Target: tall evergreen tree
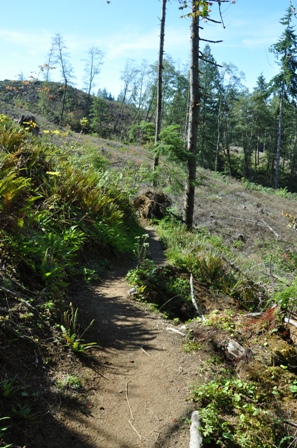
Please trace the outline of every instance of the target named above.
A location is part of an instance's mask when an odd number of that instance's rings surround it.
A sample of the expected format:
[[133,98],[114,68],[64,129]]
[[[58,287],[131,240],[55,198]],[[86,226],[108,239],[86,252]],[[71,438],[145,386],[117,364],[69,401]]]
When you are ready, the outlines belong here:
[[223,68],[220,70],[221,80],[221,86],[219,91],[218,122],[216,158],[215,169],[219,171],[224,170],[230,175],[235,175],[235,170],[234,163],[231,156],[230,149],[232,144],[234,144],[234,134],[233,129],[236,118],[232,112],[233,109],[244,88],[241,82],[244,76],[244,74],[238,71],[237,67],[232,64],[223,64]]
[[182,130],[186,125],[186,119],[188,112],[188,101],[189,89],[188,68],[187,71],[177,68],[179,69],[175,69],[175,78],[173,83],[173,87],[170,100],[167,105],[166,110],[166,125],[178,124]]
[[[251,96],[252,119],[253,123],[252,124],[255,142],[254,153],[254,170],[255,180],[268,186],[271,186],[270,177],[272,162],[274,158],[273,149],[274,149],[273,140],[273,135],[274,123],[273,116],[269,99],[269,89],[268,85],[262,73],[258,78],[256,86]],[[262,155],[262,160],[266,160],[267,163],[266,170],[262,162],[261,166],[259,173],[260,159],[260,155]]]
[[215,155],[217,143],[217,128],[219,105],[219,97],[221,89],[221,78],[218,65],[212,55],[210,46],[208,43],[204,49],[201,57],[200,66],[200,79],[201,99],[200,120],[199,132],[198,136],[199,140],[198,163],[205,168],[214,169],[215,163]]
[[295,28],[291,25],[293,14],[293,10],[291,6],[287,11],[285,15],[279,22],[286,27],[277,43],[270,48],[270,51],[275,54],[280,70],[279,74],[274,77],[271,82],[272,88],[278,93],[279,99],[278,131],[277,136],[276,165],[275,170],[275,189],[279,188],[280,164],[282,139],[283,123],[283,116],[284,100],[294,98],[297,94],[297,37],[295,32]]
[[[246,90],[240,94],[235,102],[234,102],[232,110],[233,132],[233,143],[235,143],[242,148],[242,154],[240,171],[246,179],[251,179],[252,154],[256,145],[254,129],[253,128],[253,116],[252,111],[251,96],[247,90]],[[238,174],[238,172],[233,174]]]

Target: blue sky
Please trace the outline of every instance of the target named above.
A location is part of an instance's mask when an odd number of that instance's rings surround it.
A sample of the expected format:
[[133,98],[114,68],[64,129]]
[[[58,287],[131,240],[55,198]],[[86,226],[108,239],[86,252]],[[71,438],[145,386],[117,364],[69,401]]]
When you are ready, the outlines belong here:
[[[161,10],[161,0],[110,0],[109,4],[104,0],[61,0],[41,1],[32,0],[28,2],[21,0],[1,1],[0,52],[0,79],[16,79],[21,72],[26,78],[32,73],[38,75],[38,66],[46,62],[52,39],[57,32],[61,34],[67,47],[71,63],[74,69],[76,87],[81,88],[84,64],[85,53],[92,44],[103,50],[104,58],[96,88],[105,88],[116,97],[121,89],[120,76],[128,60],[132,58],[138,65],[144,60],[150,63],[156,62],[158,57],[159,21]],[[214,40],[222,39],[224,42],[210,46],[217,63],[233,63],[245,76],[246,80],[244,84],[252,91],[258,77],[262,72],[268,82],[278,71],[272,54],[268,50],[270,45],[277,42],[284,28],[278,22],[290,5],[290,0],[237,0],[235,5],[226,4],[222,6],[225,29],[220,25],[209,24],[204,26],[202,37]],[[165,52],[180,64],[188,64],[190,43],[189,20],[181,18],[177,0],[170,0],[168,4],[165,43]],[[217,5],[213,4],[214,17],[217,16]],[[58,81],[58,72],[51,78]],[[294,7],[297,1],[293,0]]]

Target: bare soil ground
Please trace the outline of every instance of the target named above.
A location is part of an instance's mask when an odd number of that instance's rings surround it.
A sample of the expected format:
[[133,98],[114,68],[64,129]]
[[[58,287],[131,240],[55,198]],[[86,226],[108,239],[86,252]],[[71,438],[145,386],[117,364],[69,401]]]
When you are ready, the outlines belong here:
[[[125,279],[128,266],[123,265],[115,268],[102,284],[89,290],[80,291],[77,304],[88,308],[84,318],[95,319],[98,324],[89,335],[90,339],[100,341],[101,348],[96,354],[100,366],[96,375],[93,370],[76,372],[81,377],[88,391],[86,400],[90,410],[85,416],[79,408],[71,419],[63,416],[63,422],[69,433],[76,434],[79,440],[70,446],[76,447],[127,448],[179,447],[183,448],[189,445],[188,421],[193,405],[188,401],[190,385],[197,380],[197,367],[200,363],[201,355],[194,353],[185,353],[182,349],[184,337],[168,329],[173,327],[172,323],[164,319],[159,315],[148,310],[147,306],[136,303],[129,297],[128,292],[130,288]],[[147,229],[151,237],[151,255],[156,263],[164,264],[164,255],[162,245],[151,229]]]

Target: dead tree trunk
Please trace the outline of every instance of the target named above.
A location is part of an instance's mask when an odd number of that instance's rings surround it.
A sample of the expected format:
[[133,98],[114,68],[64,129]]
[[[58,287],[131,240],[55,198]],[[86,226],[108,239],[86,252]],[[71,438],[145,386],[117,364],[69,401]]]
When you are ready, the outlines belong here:
[[197,4],[196,0],[192,0],[191,34],[191,56],[190,79],[190,95],[189,114],[188,131],[187,144],[188,156],[187,167],[188,173],[186,186],[185,207],[185,221],[188,229],[192,228],[193,224],[195,189],[197,158],[198,128],[200,105],[199,72],[199,7]]
[[[166,6],[167,0],[162,0],[162,14],[160,24],[160,33],[159,50],[158,71],[157,94],[157,102],[156,121],[155,140],[155,144],[157,144],[159,140],[159,134],[161,129],[162,111],[162,105],[163,93],[162,89],[163,67],[164,44],[165,38],[165,32],[166,10]],[[157,181],[157,175],[156,171],[159,164],[159,154],[157,149],[154,159],[154,172],[153,185],[156,186],[158,182]]]

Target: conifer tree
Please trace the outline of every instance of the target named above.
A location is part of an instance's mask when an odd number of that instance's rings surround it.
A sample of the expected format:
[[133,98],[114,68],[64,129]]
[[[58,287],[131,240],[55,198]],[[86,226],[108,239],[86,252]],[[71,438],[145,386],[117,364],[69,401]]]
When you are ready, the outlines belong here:
[[[270,178],[270,172],[271,162],[274,157],[273,150],[273,129],[274,123],[273,116],[269,99],[269,87],[262,73],[258,78],[256,86],[251,96],[252,117],[253,123],[253,131],[255,140],[254,155],[254,164],[255,180],[267,184],[267,177]],[[264,155],[263,160],[267,161],[266,173],[263,169],[265,166],[261,167],[261,172],[259,173],[260,158],[260,154]],[[272,186],[269,182],[267,186]],[[259,178],[259,174],[263,177]]]
[[295,32],[295,28],[291,25],[293,14],[293,10],[291,6],[287,11],[285,15],[279,22],[286,27],[281,36],[276,44],[272,45],[270,51],[275,54],[277,62],[280,68],[280,72],[272,79],[271,84],[272,88],[277,92],[279,99],[278,129],[277,136],[276,162],[275,173],[275,181],[274,186],[276,190],[279,186],[280,168],[280,164],[282,140],[284,103],[285,99],[292,100],[297,94],[297,36]]
[[205,168],[214,169],[215,163],[215,156],[217,141],[217,127],[219,107],[220,95],[222,84],[221,76],[219,72],[219,67],[212,54],[210,46],[208,43],[202,52],[200,64],[200,78],[201,98],[200,123],[198,136],[199,140],[198,163]]

